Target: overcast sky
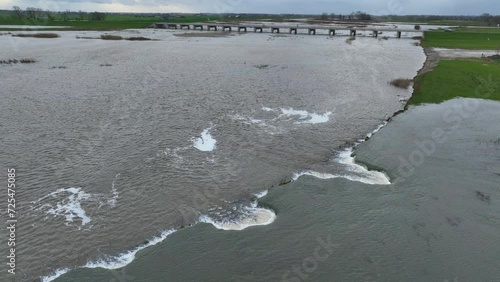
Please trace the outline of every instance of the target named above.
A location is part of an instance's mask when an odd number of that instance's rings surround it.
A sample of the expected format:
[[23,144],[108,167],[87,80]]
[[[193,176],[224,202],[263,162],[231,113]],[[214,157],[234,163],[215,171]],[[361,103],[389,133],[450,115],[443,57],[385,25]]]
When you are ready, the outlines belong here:
[[46,10],[75,10],[121,12],[182,12],[239,13],[293,13],[318,14],[323,12],[332,13],[349,13],[355,11],[362,11],[376,15],[399,14],[431,14],[454,15],[478,15],[483,13],[500,14],[500,0],[0,0],[0,9],[11,9],[15,4],[23,9],[27,7],[37,7]]

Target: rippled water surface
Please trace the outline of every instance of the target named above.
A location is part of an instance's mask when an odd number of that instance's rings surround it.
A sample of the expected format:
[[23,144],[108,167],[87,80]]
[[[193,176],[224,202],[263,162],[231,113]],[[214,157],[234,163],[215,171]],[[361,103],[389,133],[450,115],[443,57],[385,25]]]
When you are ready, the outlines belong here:
[[[56,39],[43,39],[0,37],[0,58],[34,58],[35,64],[1,65],[0,125],[2,129],[0,154],[2,171],[14,166],[17,172],[19,209],[18,248],[18,280],[27,281],[50,274],[59,269],[96,265],[121,266],[134,256],[130,253],[117,262],[116,256],[157,242],[153,238],[163,238],[170,231],[202,220],[227,229],[238,229],[233,223],[252,225],[273,222],[275,214],[257,207],[255,194],[291,180],[300,173],[325,173],[364,179],[367,175],[379,181],[390,181],[383,175],[353,170],[348,156],[343,157],[344,162],[328,162],[344,145],[364,138],[401,107],[412,91],[394,88],[387,82],[398,77],[412,78],[424,62],[424,53],[409,40],[360,38],[349,43],[342,37],[249,34],[217,38],[177,38],[171,31],[149,31],[142,34],[160,40],[147,42],[109,41],[75,38],[99,36],[96,32],[59,32],[63,37]],[[140,31],[126,31],[123,36],[136,36]]]
[[457,99],[439,105],[421,106],[399,115],[371,139],[356,148],[356,160],[385,168],[393,183],[384,185],[341,178],[322,179],[306,175],[287,185],[271,189],[268,195],[259,200],[259,204],[276,212],[277,219],[270,225],[253,227],[240,231],[219,230],[209,224],[199,224],[174,233],[160,243],[137,254],[136,259],[125,267],[111,271],[103,269],[78,269],[60,277],[57,281],[109,281],[113,279],[130,279],[127,281],[423,281],[497,281],[500,276],[499,263],[500,215],[499,190],[500,170],[500,127],[496,121],[500,118],[500,102],[465,99]]

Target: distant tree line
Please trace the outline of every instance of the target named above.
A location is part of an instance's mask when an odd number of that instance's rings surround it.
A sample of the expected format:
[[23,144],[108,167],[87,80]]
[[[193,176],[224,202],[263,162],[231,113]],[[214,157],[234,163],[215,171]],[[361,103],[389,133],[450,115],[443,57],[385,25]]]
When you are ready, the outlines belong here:
[[24,10],[17,6],[13,6],[12,15],[13,18],[21,20],[40,21],[44,20],[47,21],[52,21],[56,20],[56,16],[59,16],[60,20],[65,21],[71,20],[76,21],[104,21],[107,15],[106,13],[96,12],[89,13],[82,11],[72,11],[68,10],[61,12],[52,12],[48,10],[45,11],[39,8],[28,7]]
[[363,12],[359,11],[348,14],[337,14],[333,13],[329,14],[328,13],[324,13],[319,17],[323,20],[355,20],[368,21],[373,19],[373,18],[370,14]]
[[386,16],[392,20],[395,20],[403,18],[407,20],[419,22],[436,21],[471,21],[471,22],[475,21],[487,23],[489,25],[496,25],[500,24],[500,15],[493,15],[486,13],[479,16],[453,16],[431,15],[408,15],[402,16],[396,15],[392,15]]

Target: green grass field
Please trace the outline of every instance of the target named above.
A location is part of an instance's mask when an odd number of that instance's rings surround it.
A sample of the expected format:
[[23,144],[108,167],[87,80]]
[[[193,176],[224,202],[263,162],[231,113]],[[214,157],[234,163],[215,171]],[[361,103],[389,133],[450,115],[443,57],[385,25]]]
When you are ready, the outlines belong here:
[[409,101],[409,105],[414,105],[426,103],[440,103],[444,101],[458,97],[479,98],[485,98],[500,101],[500,62],[487,59],[478,59],[476,60],[442,60],[435,69],[421,76],[415,77],[415,90],[412,97]]
[[488,27],[464,28],[460,27],[455,29],[456,32],[473,33],[499,33],[500,35],[500,28],[496,27],[492,28]]
[[[122,15],[116,15],[112,14],[108,15],[104,21],[99,21],[77,20],[74,17],[67,21],[62,21],[61,15],[55,14],[54,16],[54,20],[50,21],[45,20],[35,21],[15,19],[9,14],[3,12],[0,16],[0,25],[24,25],[57,26],[68,26],[76,30],[110,30],[119,29],[142,28],[146,27],[155,22],[161,21],[160,17],[145,17]],[[13,30],[8,28],[3,28],[0,30]]]
[[403,23],[413,23],[433,25],[454,26],[491,26],[491,24],[487,22],[483,21],[453,21],[447,20],[449,21],[443,20],[426,20],[418,19],[410,17],[398,17],[394,18],[388,17],[384,17],[383,20],[392,22]]
[[453,32],[435,31],[425,31],[425,38],[422,43],[422,47],[431,47],[454,48],[464,49],[487,50],[496,50],[500,49],[500,28],[482,29],[476,28],[478,29],[459,29]]

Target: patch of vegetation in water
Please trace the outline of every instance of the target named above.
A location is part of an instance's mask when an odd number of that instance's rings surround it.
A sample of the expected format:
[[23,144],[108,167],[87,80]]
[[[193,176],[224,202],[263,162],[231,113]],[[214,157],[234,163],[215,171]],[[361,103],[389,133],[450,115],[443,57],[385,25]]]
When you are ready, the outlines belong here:
[[53,33],[21,33],[17,34],[14,34],[11,36],[16,37],[24,37],[41,38],[56,38],[60,37],[60,35]]
[[33,59],[31,58],[23,58],[21,59],[16,59],[0,60],[0,64],[9,65],[21,63],[19,64],[29,64],[37,62]]
[[406,89],[410,87],[412,85],[413,81],[414,80],[410,79],[399,78],[391,81],[390,84],[396,87]]

